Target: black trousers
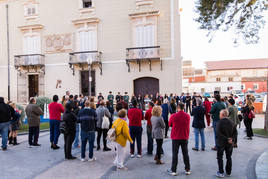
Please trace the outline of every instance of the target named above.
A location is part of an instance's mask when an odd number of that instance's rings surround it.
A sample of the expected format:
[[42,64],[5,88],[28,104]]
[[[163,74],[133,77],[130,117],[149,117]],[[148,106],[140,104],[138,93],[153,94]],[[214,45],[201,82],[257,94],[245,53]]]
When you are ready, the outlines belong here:
[[244,118],[244,123],[246,127],[247,138],[248,137],[252,137],[253,135],[252,125],[253,119],[246,118],[245,120]]
[[103,142],[104,148],[107,148],[107,142],[106,138],[107,138],[108,129],[105,129],[97,128],[97,134],[98,132],[97,139],[97,146],[100,147],[100,142],[102,134],[103,136]]
[[182,150],[183,158],[185,166],[185,170],[190,170],[190,161],[188,153],[188,140],[172,140],[172,166],[171,168],[172,172],[176,172],[177,171],[178,157],[179,148],[181,145]]
[[188,113],[188,108],[191,115],[191,104],[190,103],[186,103],[186,113]]
[[29,145],[34,145],[38,144],[39,132],[39,126],[34,126],[36,127],[29,127],[29,132],[28,141]]
[[72,149],[72,145],[75,138],[75,132],[71,132],[67,134],[64,134],[64,147],[65,159],[69,159],[72,155],[71,153]]
[[159,160],[161,159],[161,153],[163,152],[162,149],[163,151],[162,147],[163,143],[163,139],[156,139],[157,147],[156,154]]
[[217,158],[219,170],[220,173],[224,173],[223,164],[223,157],[224,151],[226,156],[227,161],[225,169],[227,174],[231,175],[232,165],[232,157],[231,159],[233,149],[232,145],[228,145],[226,146],[218,146],[217,151]]
[[169,123],[168,125],[169,121],[168,120],[164,120],[165,124],[165,137],[167,137],[169,128]]

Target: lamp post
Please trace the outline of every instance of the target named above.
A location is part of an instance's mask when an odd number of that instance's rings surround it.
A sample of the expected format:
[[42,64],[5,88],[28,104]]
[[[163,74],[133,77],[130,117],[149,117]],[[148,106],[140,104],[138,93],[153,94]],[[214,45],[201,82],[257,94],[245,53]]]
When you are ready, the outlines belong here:
[[7,35],[7,47],[8,63],[8,101],[10,101],[10,49],[9,34],[9,7],[7,3],[6,6],[6,19]]
[[92,80],[91,73],[91,67],[93,60],[91,56],[89,56],[87,60],[88,64],[88,69],[89,73],[88,71],[89,77],[88,92],[89,99],[91,96],[91,84]]

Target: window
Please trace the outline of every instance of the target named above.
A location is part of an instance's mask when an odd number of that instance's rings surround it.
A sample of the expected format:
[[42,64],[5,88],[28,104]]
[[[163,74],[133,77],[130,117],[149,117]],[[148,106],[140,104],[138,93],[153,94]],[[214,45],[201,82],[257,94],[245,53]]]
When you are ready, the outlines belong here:
[[258,84],[254,83],[256,84],[253,84],[253,90],[258,90],[259,88],[258,89]]
[[84,8],[91,8],[93,6],[92,1],[93,0],[82,0],[83,9]]
[[241,90],[245,90],[245,84],[242,84],[241,86]]
[[234,81],[233,80],[233,77],[229,77],[228,80],[230,82]]
[[135,30],[136,30],[135,35],[136,33],[135,46],[138,47],[145,47],[154,46],[156,45],[155,40],[155,26],[153,25],[147,25],[143,26],[137,26]]
[[24,54],[40,54],[41,52],[41,45],[40,36],[36,34],[37,35],[33,35],[31,34],[29,35],[25,35],[23,42]]
[[37,5],[35,4],[31,4],[29,5],[25,5],[25,10],[24,8],[25,13],[24,11],[26,17],[33,16],[37,16]]
[[89,30],[85,31],[79,31],[78,34],[78,47],[80,52],[83,51],[93,51],[97,50],[97,34],[95,30]]
[[218,82],[222,81],[221,80],[221,78],[217,77],[216,80]]

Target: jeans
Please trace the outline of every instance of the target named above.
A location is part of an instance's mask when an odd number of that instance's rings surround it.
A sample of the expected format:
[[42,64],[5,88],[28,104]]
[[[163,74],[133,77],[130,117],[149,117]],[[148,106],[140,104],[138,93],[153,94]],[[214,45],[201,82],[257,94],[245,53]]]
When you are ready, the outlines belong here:
[[148,154],[152,154],[153,152],[153,145],[152,130],[152,126],[148,125],[147,126],[147,137],[148,141],[147,148],[147,152]]
[[5,123],[0,123],[0,131],[2,138],[2,146],[0,147],[4,148],[7,148],[8,135],[8,131],[10,123],[11,122],[3,122]]
[[76,130],[74,142],[73,147],[76,148],[79,146],[79,139],[80,125],[78,124],[76,124]]
[[165,124],[165,137],[167,137],[169,128],[169,124],[168,123],[169,121],[168,120],[164,120]]
[[156,154],[158,159],[160,160],[161,159],[161,155],[163,148],[162,150],[163,139],[156,139],[157,147]]
[[252,137],[253,135],[252,125],[253,119],[246,118],[245,120],[244,118],[244,121],[246,128],[247,137]]
[[64,134],[64,147],[65,159],[68,159],[72,157],[71,150],[72,152],[72,144],[74,140],[75,136],[75,132],[69,132],[71,133]]
[[88,132],[81,130],[81,140],[82,144],[81,149],[81,158],[85,159],[83,158],[85,158],[85,153],[87,142],[88,140],[89,144],[89,159],[92,159],[93,157],[93,152],[95,137],[95,132],[93,131],[86,131]]
[[60,135],[60,129],[59,131],[60,125],[60,121],[58,120],[50,120],[50,142],[56,145],[58,143],[58,139]]
[[118,168],[122,168],[124,167],[124,163],[125,155],[126,147],[122,147],[120,144],[116,143],[115,142],[116,152],[116,157],[114,161],[114,165],[118,166],[116,167]]
[[130,144],[130,153],[133,154],[134,154],[135,150],[135,142],[136,140],[137,144],[138,155],[141,155],[142,153],[142,144],[141,146],[142,140],[142,129],[143,131],[142,127],[138,126],[129,126],[130,130],[130,135],[133,141],[133,144]]
[[34,145],[38,144],[39,132],[39,126],[35,126],[33,127],[29,127],[29,135],[28,139],[29,145]]
[[106,138],[107,138],[108,129],[105,129],[97,128],[98,135],[97,136],[97,144],[99,149],[100,147],[100,142],[102,134],[103,134],[103,141],[104,149],[108,148],[107,147],[107,142]]
[[214,135],[215,147],[217,148],[218,147],[217,140],[217,132],[216,128],[217,130],[217,125],[218,121],[213,120],[213,123]]
[[226,166],[226,173],[230,175],[231,174],[232,166],[232,157],[231,159],[233,149],[232,145],[227,145],[229,146],[219,146],[217,150],[217,158],[219,170],[219,171],[222,175],[224,173],[223,164],[223,154],[225,150],[225,152],[227,161]]
[[202,149],[205,149],[205,139],[204,132],[204,128],[194,128],[195,140],[195,148],[198,149],[199,149],[199,133],[201,137]]
[[188,141],[186,140],[172,140],[172,166],[171,168],[172,172],[176,172],[177,171],[178,157],[179,148],[181,145],[182,150],[183,158],[185,166],[185,170],[190,170],[190,164],[188,152]]

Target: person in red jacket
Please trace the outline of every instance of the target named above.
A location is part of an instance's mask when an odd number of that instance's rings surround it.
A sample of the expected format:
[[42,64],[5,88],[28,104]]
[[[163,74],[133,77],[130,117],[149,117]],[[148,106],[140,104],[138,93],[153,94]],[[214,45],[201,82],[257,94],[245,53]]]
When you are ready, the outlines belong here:
[[130,150],[131,158],[134,158],[135,140],[137,143],[137,147],[138,153],[137,157],[140,158],[141,158],[142,152],[142,144],[141,146],[142,140],[142,127],[143,113],[141,109],[137,108],[137,101],[135,100],[132,102],[133,108],[129,109],[128,112],[129,125],[130,131],[130,135],[133,140],[133,142],[134,143],[130,144]]
[[153,145],[152,130],[151,118],[152,116],[152,108],[154,107],[154,103],[153,102],[149,102],[149,109],[146,111],[145,116],[145,120],[147,120],[147,137],[148,141],[147,146],[147,153],[148,155],[152,155],[153,153]]
[[206,110],[205,114],[208,128],[210,125],[210,114],[209,113],[211,109],[211,102],[207,99],[209,98],[205,97],[204,106]]
[[64,111],[64,108],[62,104],[58,103],[59,98],[57,97],[59,96],[55,95],[53,97],[53,102],[49,104],[48,109],[49,107],[50,125],[50,136],[51,148],[54,149],[58,149],[61,147],[57,146],[58,140],[60,133],[59,127],[60,128],[61,115]]
[[184,110],[184,104],[179,102],[178,107],[178,112],[172,115],[171,116],[169,122],[169,126],[172,127],[171,133],[172,145],[172,166],[170,170],[168,170],[168,173],[174,176],[178,175],[179,174],[175,171],[177,170],[178,156],[179,147],[181,146],[185,167],[185,173],[186,175],[190,175],[190,161],[188,153],[188,143],[190,128],[190,118],[189,114],[185,113]]

